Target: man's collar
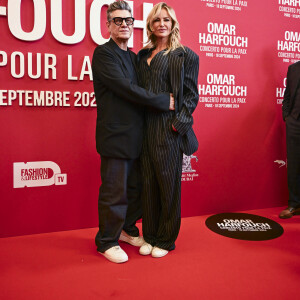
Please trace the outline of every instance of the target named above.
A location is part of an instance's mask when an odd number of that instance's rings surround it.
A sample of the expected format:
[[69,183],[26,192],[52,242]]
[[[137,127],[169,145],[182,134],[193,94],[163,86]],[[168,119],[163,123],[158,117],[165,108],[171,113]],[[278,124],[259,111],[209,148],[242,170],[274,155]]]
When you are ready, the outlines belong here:
[[[112,47],[115,51],[119,51],[119,53],[122,53],[122,51],[127,51],[122,49],[121,49],[115,41],[111,38],[110,39],[108,43],[112,46]],[[128,51],[128,46],[127,49]]]

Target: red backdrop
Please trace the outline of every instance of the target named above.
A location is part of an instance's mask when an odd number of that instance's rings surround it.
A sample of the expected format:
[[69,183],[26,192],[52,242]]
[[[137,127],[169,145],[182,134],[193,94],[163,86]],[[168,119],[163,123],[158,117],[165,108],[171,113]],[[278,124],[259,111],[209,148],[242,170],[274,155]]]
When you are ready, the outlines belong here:
[[[108,37],[105,28],[106,6],[100,7],[109,1],[94,0],[62,1],[62,27],[59,21],[60,1],[40,0],[0,0],[0,138],[1,142],[0,155],[1,174],[0,181],[0,236],[9,236],[97,226],[97,201],[100,178],[99,172],[100,160],[95,148],[96,109],[93,104],[93,89],[90,74],[90,60],[97,43]],[[185,1],[169,0],[168,4],[175,9],[181,28],[182,42],[200,55],[199,89],[200,94],[198,107],[194,115],[196,133],[200,143],[199,149],[192,157],[186,158],[182,180],[182,215],[187,216],[277,206],[287,204],[285,130],[281,115],[281,104],[288,65],[300,59],[299,43],[300,39],[299,27],[300,5],[298,1],[278,0],[252,1],[219,0]],[[136,20],[146,20],[147,4],[139,0],[131,2]],[[133,50],[137,52],[142,47],[143,33],[142,28],[134,28]],[[136,22],[136,26],[142,27],[142,22]],[[79,12],[75,18],[75,5]]]

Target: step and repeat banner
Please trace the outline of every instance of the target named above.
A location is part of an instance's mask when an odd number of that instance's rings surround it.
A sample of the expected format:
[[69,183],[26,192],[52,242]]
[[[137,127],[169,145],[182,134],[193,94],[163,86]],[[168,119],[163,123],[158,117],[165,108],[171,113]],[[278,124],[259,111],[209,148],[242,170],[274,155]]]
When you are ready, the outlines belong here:
[[[94,48],[109,38],[105,25],[107,6],[112,0],[0,0],[0,167],[0,233],[1,237],[97,226],[97,202],[100,179],[100,159],[95,147],[96,106],[92,83],[91,60]],[[285,128],[281,115],[281,105],[286,83],[287,67],[300,59],[300,0],[196,0],[168,0],[168,4],[174,8],[180,23],[182,42],[200,56],[199,89],[199,103],[194,115],[194,127],[199,140],[199,149],[193,156],[184,156],[182,180],[182,216],[189,216],[285,205],[287,201]],[[132,8],[135,19],[133,35],[129,44],[133,51],[138,52],[146,38],[145,25],[147,14],[158,1],[149,2],[137,1],[128,1]]]

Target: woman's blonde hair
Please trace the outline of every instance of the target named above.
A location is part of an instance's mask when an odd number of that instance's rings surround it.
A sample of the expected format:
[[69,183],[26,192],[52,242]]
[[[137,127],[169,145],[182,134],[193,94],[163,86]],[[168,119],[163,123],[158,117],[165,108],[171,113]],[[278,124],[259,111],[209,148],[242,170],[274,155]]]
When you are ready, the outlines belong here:
[[178,23],[174,9],[163,2],[160,2],[155,5],[150,12],[147,18],[146,25],[147,34],[148,40],[144,49],[153,48],[157,47],[157,42],[156,37],[153,33],[152,25],[154,21],[160,13],[162,9],[166,9],[171,18],[172,22],[171,33],[170,33],[167,47],[167,51],[164,53],[166,54],[173,50],[174,50],[179,47],[183,47],[183,46],[180,41],[180,36],[179,23]]

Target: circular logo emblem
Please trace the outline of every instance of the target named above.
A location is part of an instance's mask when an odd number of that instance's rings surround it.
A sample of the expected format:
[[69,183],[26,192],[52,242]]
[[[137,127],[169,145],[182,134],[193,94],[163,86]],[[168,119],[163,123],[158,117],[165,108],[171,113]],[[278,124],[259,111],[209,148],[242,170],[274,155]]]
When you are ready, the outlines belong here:
[[208,217],[205,223],[208,228],[214,232],[221,235],[235,239],[257,241],[268,240],[276,238],[282,235],[284,231],[281,225],[274,221],[267,218],[256,215],[244,213],[222,213]]

